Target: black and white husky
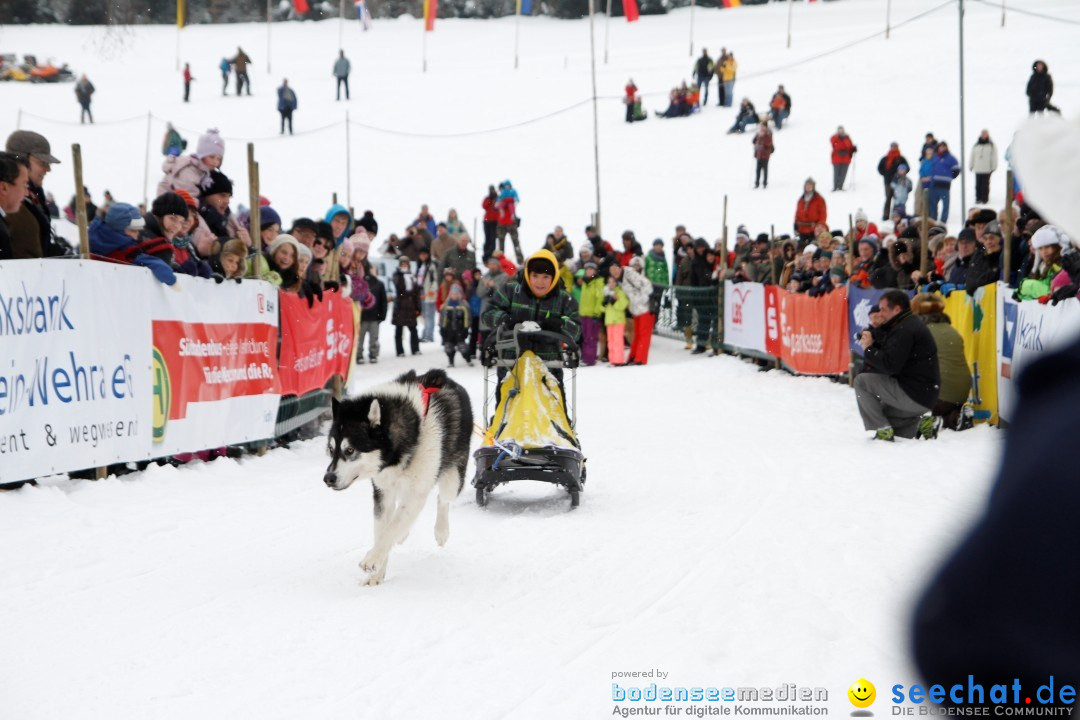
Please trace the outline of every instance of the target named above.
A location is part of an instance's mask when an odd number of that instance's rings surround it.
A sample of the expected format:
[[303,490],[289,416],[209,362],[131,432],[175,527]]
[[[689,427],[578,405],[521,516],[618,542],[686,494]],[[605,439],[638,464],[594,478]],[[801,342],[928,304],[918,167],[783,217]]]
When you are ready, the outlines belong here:
[[405,540],[435,484],[439,489],[435,537],[439,546],[445,545],[449,535],[449,506],[463,487],[470,446],[473,418],[470,400],[464,389],[440,370],[432,370],[419,377],[412,370],[391,382],[372,389],[353,399],[333,402],[333,419],[329,439],[328,452],[332,458],[324,478],[326,485],[335,490],[345,490],[357,479],[371,478],[373,483],[374,511],[374,545],[359,564],[368,574],[366,585],[376,585],[384,580],[390,548]]

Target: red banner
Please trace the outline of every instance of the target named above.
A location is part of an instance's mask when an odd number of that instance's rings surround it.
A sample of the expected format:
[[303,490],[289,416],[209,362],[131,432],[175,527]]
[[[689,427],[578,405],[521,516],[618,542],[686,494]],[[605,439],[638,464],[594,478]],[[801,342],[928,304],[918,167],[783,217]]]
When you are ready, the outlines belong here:
[[315,302],[312,308],[308,307],[307,300],[290,293],[279,293],[280,308],[281,345],[279,359],[279,372],[282,395],[299,395],[324,387],[333,375],[339,375],[346,379],[350,368],[355,334],[355,328],[352,301],[336,292],[324,292],[322,302]]
[[639,9],[636,0],[623,0],[623,12],[628,22],[633,22],[639,20]]
[[160,354],[159,372],[167,372],[169,379],[169,399],[166,420],[186,419],[188,403],[224,401],[240,397],[279,394],[275,358],[276,330],[272,325],[256,323],[209,324],[174,321],[153,321],[153,340],[155,351]]
[[846,289],[838,289],[822,297],[812,297],[802,294],[792,294],[773,286],[768,286],[766,294],[766,349],[769,354],[779,357],[797,374],[838,374],[847,372],[850,358],[847,340],[848,309]]

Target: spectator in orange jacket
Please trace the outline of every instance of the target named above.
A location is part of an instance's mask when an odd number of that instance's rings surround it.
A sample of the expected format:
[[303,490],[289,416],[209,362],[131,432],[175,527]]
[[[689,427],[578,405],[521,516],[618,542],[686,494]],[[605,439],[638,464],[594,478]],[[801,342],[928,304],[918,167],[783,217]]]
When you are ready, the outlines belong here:
[[832,152],[831,159],[834,170],[834,184],[833,191],[841,191],[850,165],[857,148],[841,125],[836,134],[831,137]]
[[794,229],[799,237],[799,246],[800,250],[808,244],[813,241],[816,223],[827,223],[827,211],[825,199],[816,191],[816,183],[812,178],[808,178],[804,184],[804,192],[797,201],[794,223]]

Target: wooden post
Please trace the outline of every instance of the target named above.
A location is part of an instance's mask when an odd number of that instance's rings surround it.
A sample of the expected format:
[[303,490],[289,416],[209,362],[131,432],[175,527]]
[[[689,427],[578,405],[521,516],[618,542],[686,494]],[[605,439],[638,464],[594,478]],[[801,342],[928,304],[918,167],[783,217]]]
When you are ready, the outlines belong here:
[[723,201],[723,212],[722,221],[723,231],[722,235],[724,252],[724,258],[722,262],[725,263],[724,267],[726,270],[727,244],[727,230],[728,222],[727,224],[728,212],[728,197],[725,193]]
[[[88,233],[88,224],[82,165],[81,148],[80,144],[76,143],[72,145],[73,168],[74,173],[76,218],[78,226],[80,246],[80,256],[84,259],[89,259],[90,255]],[[100,480],[107,478],[107,467],[97,467],[95,471],[95,479]]]
[[81,145],[77,143],[72,145],[73,164],[75,188],[75,204],[80,243],[80,254],[83,259],[89,259],[88,221],[86,213],[86,203],[82,168]]
[[775,273],[775,265],[773,256],[776,250],[775,243],[776,238],[775,233],[775,224],[770,224],[770,237],[768,258],[769,278],[769,284],[776,285],[778,279]]
[[336,191],[332,193],[332,204],[334,205],[338,204],[338,196],[336,192]]
[[1012,239],[1015,221],[1013,215],[1014,193],[1014,183],[1012,170],[1008,170],[1006,175],[1007,187],[1007,202],[1005,210],[1005,225],[1002,229],[1003,256],[1002,275],[1001,280],[1008,285],[1011,281],[1012,259]]
[[920,270],[923,275],[927,274],[928,266],[928,248],[929,226],[929,190],[923,190],[924,194],[923,211],[920,220],[920,236],[922,248],[920,252],[921,257],[920,264]]
[[848,276],[852,275],[854,264],[854,256],[856,251],[857,245],[855,238],[853,221],[851,213],[849,215],[849,225],[848,248],[848,258],[846,264]]
[[346,173],[347,189],[346,196],[347,204],[351,205],[351,147],[350,126],[349,111],[346,110],[345,126],[346,144]]
[[262,278],[262,241],[260,229],[261,223],[261,210],[259,200],[259,179],[258,166],[254,158],[254,144],[249,142],[247,146],[250,201],[250,219],[249,226],[255,251],[254,262],[254,277],[258,279]]

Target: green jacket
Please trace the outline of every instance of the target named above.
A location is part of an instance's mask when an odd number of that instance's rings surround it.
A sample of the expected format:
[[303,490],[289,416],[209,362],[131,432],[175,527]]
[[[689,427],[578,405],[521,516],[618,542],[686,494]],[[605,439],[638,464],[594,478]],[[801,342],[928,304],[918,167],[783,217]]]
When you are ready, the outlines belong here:
[[645,276],[655,285],[668,285],[670,280],[670,275],[668,265],[665,257],[655,258],[653,252],[651,251],[645,255],[644,266]]
[[[614,289],[614,299],[603,305],[605,326],[626,324],[626,310],[629,304],[629,300],[621,287],[617,286]],[[609,297],[605,294],[604,298],[606,301]]]
[[603,278],[597,276],[583,284],[580,303],[580,313],[581,317],[599,318],[604,315],[604,309],[602,305],[604,293],[605,282]]
[[964,352],[964,341],[958,331],[946,322],[935,322],[926,324],[937,347],[941,385],[939,395],[941,401],[957,404],[962,404],[967,401],[972,388],[971,374]]

